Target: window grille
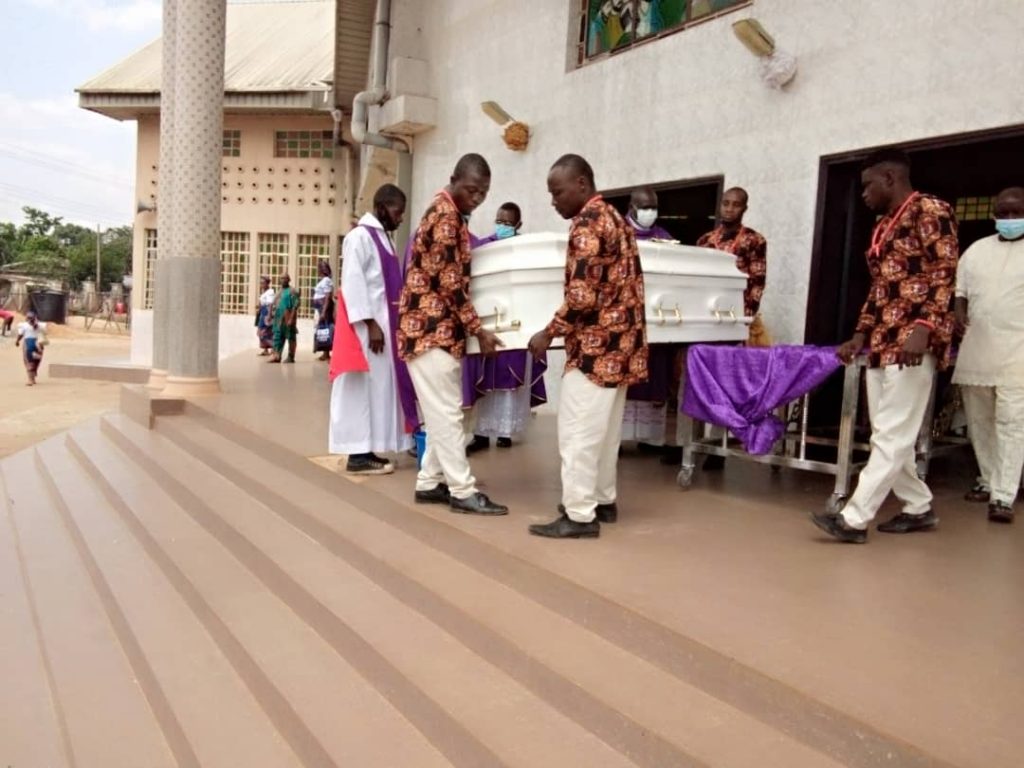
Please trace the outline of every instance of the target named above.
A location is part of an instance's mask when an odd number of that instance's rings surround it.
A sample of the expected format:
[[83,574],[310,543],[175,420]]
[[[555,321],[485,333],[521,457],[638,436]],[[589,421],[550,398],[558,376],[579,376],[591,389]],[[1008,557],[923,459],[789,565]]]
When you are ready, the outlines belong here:
[[280,158],[334,158],[333,132],[331,130],[317,131],[303,130],[305,131],[275,131],[274,156]]
[[995,198],[990,196],[971,196],[957,198],[955,205],[955,213],[958,221],[970,221],[987,220],[993,218],[993,207]]
[[222,156],[227,157],[240,157],[240,150],[241,130],[224,130],[222,144]]
[[250,311],[248,291],[249,275],[249,234],[242,232],[221,232],[221,269],[220,312],[226,314],[245,314]]
[[154,283],[155,263],[158,255],[157,240],[157,229],[145,229],[145,243],[144,254],[145,258],[144,271],[144,282],[143,309],[152,309],[154,302]]
[[319,279],[317,272],[318,261],[328,259],[330,254],[330,240],[328,235],[298,235],[298,251],[297,272],[293,285],[298,292],[300,299],[299,317],[308,318],[313,318],[312,298],[313,290]]
[[259,269],[259,276],[268,276],[275,291],[279,289],[281,275],[288,271],[289,251],[289,236],[285,233],[260,233],[258,237]]

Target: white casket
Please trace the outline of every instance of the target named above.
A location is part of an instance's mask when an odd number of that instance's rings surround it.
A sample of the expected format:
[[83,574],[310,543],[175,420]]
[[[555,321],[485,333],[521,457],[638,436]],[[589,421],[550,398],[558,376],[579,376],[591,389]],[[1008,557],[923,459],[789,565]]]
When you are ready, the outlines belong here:
[[[638,242],[644,274],[648,343],[665,343],[725,341],[743,341],[747,339],[750,319],[743,316],[743,295],[747,277],[735,267],[735,259],[731,254],[711,249],[658,242]],[[500,240],[473,250],[471,292],[474,305],[485,327],[499,333],[508,350],[526,348],[532,335],[547,324],[563,301],[567,234],[538,233]],[[469,353],[479,352],[476,340],[471,338],[468,343]]]

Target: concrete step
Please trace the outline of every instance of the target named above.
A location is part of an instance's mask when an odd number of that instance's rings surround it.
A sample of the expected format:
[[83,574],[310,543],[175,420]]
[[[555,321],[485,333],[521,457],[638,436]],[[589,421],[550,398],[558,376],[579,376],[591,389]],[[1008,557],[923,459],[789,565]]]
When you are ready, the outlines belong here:
[[39,623],[16,530],[11,517],[3,466],[0,462],[0,623],[5,628],[0,634],[0,680],[4,681],[4,693],[0,698],[0,723],[4,723],[4,736],[0,750],[0,765],[42,765],[66,768],[72,764],[63,713],[55,705],[51,664],[40,639]]
[[[10,517],[23,564],[25,586],[37,620],[39,651],[46,663],[56,718],[62,733],[63,759],[55,760],[54,765],[111,767],[197,765],[179,761],[165,737],[164,724],[153,713],[143,686],[109,616],[103,595],[97,592],[93,573],[82,557],[80,546],[61,518],[36,463],[35,452],[29,449],[3,460]],[[48,765],[28,761],[25,765]]]
[[[460,558],[437,550],[403,531],[400,518],[395,526],[347,502],[350,482],[323,472],[327,480],[341,481],[338,489],[310,481],[285,496],[276,491],[286,482],[296,483],[294,475],[263,455],[268,448],[258,441],[241,446],[213,429],[208,419],[161,420],[157,428],[189,453],[270,506],[282,516],[407,605],[420,612],[563,713],[643,765],[750,765],[752,760],[763,766],[836,765],[828,757],[677,677],[667,674],[658,666],[503,582],[503,574],[476,571]],[[369,508],[376,512],[396,503],[381,497]],[[405,510],[405,517],[423,518],[414,511]]]
[[[829,758],[850,766],[946,766],[945,761],[851,716],[573,582],[488,544],[460,527],[460,516],[431,516],[324,469],[233,423],[189,402],[185,418],[157,419],[157,429],[241,488],[271,504],[279,514],[355,566],[408,605],[414,606],[581,724],[641,764],[664,765],[684,754],[690,759],[724,766],[732,753],[738,764],[779,765],[828,765]],[[302,480],[301,493],[283,489]],[[637,680],[636,686],[623,685],[622,680]]]
[[[455,763],[461,765],[539,766],[544,765],[631,766],[637,764],[535,694],[417,610],[396,599],[391,593],[286,519],[275,503],[272,507],[220,476],[200,458],[185,451],[162,435],[149,432],[124,418],[112,417],[103,421],[103,433],[125,450],[132,461],[252,572],[263,584],[369,680]],[[683,754],[675,754],[669,765],[698,765]],[[296,482],[288,493],[303,497],[309,489]]]
[[144,690],[182,764],[209,766],[297,766],[301,764],[235,672],[192,609],[171,584],[145,546],[146,538],[133,534],[131,513],[119,506],[115,495],[107,496],[82,467],[65,444],[50,442],[38,447],[39,467],[57,508],[80,547],[123,645]]
[[[133,534],[200,622],[290,749],[308,766],[374,766],[411,765],[440,768],[451,764],[345,660],[301,615],[294,604],[267,590],[261,581],[264,564],[256,563],[242,540],[199,505],[184,507],[152,477],[126,458],[124,441],[119,448],[95,425],[75,429],[68,437],[73,456],[124,516]],[[159,459],[158,475],[176,468],[191,486],[205,490],[215,484],[216,477],[168,444],[169,453],[153,453]],[[241,494],[228,503],[243,515],[253,512]]]

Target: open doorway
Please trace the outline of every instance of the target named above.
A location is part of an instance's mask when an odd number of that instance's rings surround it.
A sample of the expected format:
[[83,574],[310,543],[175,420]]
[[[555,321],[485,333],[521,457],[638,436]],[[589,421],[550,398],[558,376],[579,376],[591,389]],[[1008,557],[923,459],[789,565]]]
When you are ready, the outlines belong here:
[[[700,236],[715,227],[716,215],[724,181],[723,177],[708,177],[699,179],[636,186],[649,186],[657,192],[659,213],[658,224],[669,232],[683,244],[694,245]],[[628,211],[630,193],[634,187],[606,191],[602,193],[605,199],[624,215]]]

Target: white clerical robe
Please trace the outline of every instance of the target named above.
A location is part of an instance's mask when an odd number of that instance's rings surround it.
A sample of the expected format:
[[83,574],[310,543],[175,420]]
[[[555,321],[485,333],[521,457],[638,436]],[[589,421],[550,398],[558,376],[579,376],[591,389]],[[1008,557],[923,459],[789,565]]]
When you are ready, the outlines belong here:
[[[409,449],[413,444],[412,436],[405,433],[404,419],[399,396],[392,352],[393,338],[391,332],[384,279],[377,248],[365,226],[374,228],[388,252],[386,258],[397,259],[390,240],[375,216],[367,213],[343,240],[340,288],[350,321],[369,365],[369,371],[341,373],[333,382],[330,405],[329,452],[348,455],[375,452],[397,452]],[[385,350],[378,355],[369,350],[366,319],[374,319],[384,332]]]

